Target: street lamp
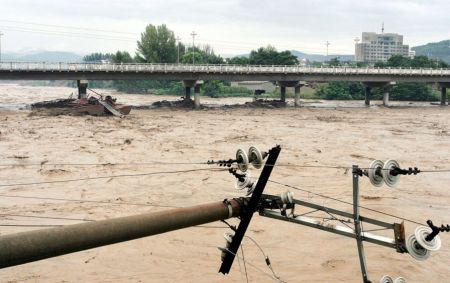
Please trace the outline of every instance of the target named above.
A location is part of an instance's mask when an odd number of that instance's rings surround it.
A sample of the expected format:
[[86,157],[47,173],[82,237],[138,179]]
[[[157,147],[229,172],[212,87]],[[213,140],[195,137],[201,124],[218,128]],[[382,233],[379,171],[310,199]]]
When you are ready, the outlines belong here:
[[4,34],[0,31],[0,62],[2,61],[1,54],[1,50],[2,52],[1,47],[1,38]]
[[192,53],[193,57],[192,55],[193,59],[192,57],[193,63],[194,66],[195,62],[195,37],[197,34],[197,32],[196,34],[194,30],[191,34],[192,38],[193,38],[192,49]]
[[178,44],[177,45],[177,64],[179,64],[180,50],[180,42],[181,38],[177,36],[176,39]]

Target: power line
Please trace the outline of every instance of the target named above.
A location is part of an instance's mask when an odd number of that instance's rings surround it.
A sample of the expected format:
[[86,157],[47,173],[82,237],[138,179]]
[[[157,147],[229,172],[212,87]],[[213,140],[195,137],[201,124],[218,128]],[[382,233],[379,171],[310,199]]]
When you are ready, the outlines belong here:
[[261,273],[269,277],[275,281],[275,282],[282,283],[286,283],[286,282],[274,276],[273,275],[266,272],[260,268],[250,262],[247,261],[238,255],[227,249],[224,249],[224,251],[233,255],[241,259],[245,262],[250,266],[252,267]]
[[261,246],[251,237],[246,235],[244,237],[248,238],[250,240],[256,245],[263,255],[265,260],[266,264],[271,271],[274,277],[278,278],[279,279],[280,277],[276,275],[276,273],[274,271],[269,258],[265,253]]
[[[0,163],[0,167],[11,167],[15,166],[22,167],[32,167],[37,166],[41,167],[48,166],[72,166],[76,167],[89,166],[132,166],[155,165],[212,165],[217,163],[197,161],[199,162],[178,162],[156,161],[150,162],[144,162],[114,163],[109,162],[103,163],[46,163],[48,162],[22,164],[18,163]],[[305,168],[332,169],[345,170],[349,170],[353,168],[351,166],[329,165],[310,165],[300,164],[284,163],[280,163],[275,165],[266,165],[269,166],[290,167]],[[450,172],[450,169],[437,169],[435,170],[428,169],[424,170],[420,170],[420,173],[431,173]],[[358,169],[365,170],[374,169],[361,167]],[[380,170],[392,170],[388,169],[380,168]]]
[[90,203],[104,204],[117,205],[141,206],[152,207],[158,207],[175,208],[179,208],[179,206],[166,205],[162,205],[149,203],[144,203],[122,202],[112,202],[108,201],[90,200],[79,199],[59,198],[44,197],[30,196],[12,195],[8,195],[0,194],[0,197],[11,198],[32,199],[42,200],[63,201],[71,202]]
[[[303,189],[294,186],[281,183],[276,181],[270,180],[268,181],[282,186],[288,187],[292,189],[301,191],[309,193],[324,198],[334,200],[334,201],[346,204],[354,206],[353,205],[353,203],[352,203],[328,196]],[[420,223],[416,221],[405,218],[391,214],[380,211],[374,209],[359,205],[358,207],[374,212],[406,221],[412,223],[420,225],[426,225],[422,223]]]
[[47,225],[41,224],[0,224],[0,226],[9,227],[57,227],[66,226],[64,225],[57,225],[51,224]]
[[210,168],[208,169],[191,169],[187,170],[169,171],[152,172],[148,173],[129,174],[125,174],[105,176],[89,177],[73,179],[59,180],[52,181],[34,182],[25,183],[5,184],[0,184],[0,187],[27,186],[34,185],[49,184],[62,183],[82,181],[92,180],[116,178],[129,177],[135,177],[146,176],[166,174],[175,174],[192,172],[205,171],[223,171],[228,169],[214,168]]
[[89,222],[95,221],[96,220],[92,220],[83,218],[72,218],[60,217],[42,216],[31,215],[13,214],[7,214],[1,213],[0,216],[20,217],[29,218],[49,219],[64,220],[82,221]]
[[[38,33],[52,35],[79,37],[98,39],[136,42],[139,33],[135,33],[122,31],[117,31],[98,29],[79,27],[75,27],[56,25],[43,24],[6,20],[0,20],[0,22],[19,23],[27,25],[47,27],[54,27],[61,30],[36,29],[32,27],[4,26],[3,27],[8,30],[21,32]],[[204,40],[199,40],[205,44],[218,43],[214,46],[230,50],[254,49],[261,45],[259,42],[253,42],[231,41],[222,40],[202,39]],[[303,51],[313,52],[320,52],[320,50],[316,48],[303,46],[298,46],[296,43],[291,45],[278,45],[279,48],[289,50],[299,49]],[[333,49],[334,52],[349,53],[349,50],[339,49]],[[118,34],[129,35],[133,35],[137,38],[124,37],[118,36]],[[96,33],[87,33],[82,31],[92,31]],[[70,29],[72,31],[65,31],[60,29]],[[181,38],[187,41],[186,37]],[[73,32],[79,30],[82,32]],[[112,35],[104,34],[106,33],[110,33]]]
[[0,22],[4,22],[15,23],[30,25],[37,26],[42,26],[51,27],[62,28],[78,30],[83,30],[100,32],[104,32],[120,34],[139,35],[139,33],[135,33],[122,31],[112,30],[94,29],[90,28],[78,27],[59,25],[42,24],[33,22],[16,21],[12,20],[0,20]]

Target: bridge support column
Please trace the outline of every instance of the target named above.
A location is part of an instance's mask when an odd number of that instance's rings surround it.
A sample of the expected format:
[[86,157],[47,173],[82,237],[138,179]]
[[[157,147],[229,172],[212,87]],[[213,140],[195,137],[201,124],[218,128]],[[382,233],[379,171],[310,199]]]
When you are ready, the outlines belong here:
[[[297,91],[298,91],[298,96],[299,98],[301,84],[299,84],[299,81],[279,81],[278,83],[280,87],[280,99],[282,102],[286,102],[286,87],[294,87],[296,92]],[[298,90],[297,90],[297,86],[299,87]],[[297,98],[297,93],[296,96]]]
[[372,88],[369,86],[365,86],[365,104],[366,106],[370,106],[371,90]]
[[195,86],[197,82],[196,80],[183,80],[183,84],[185,88],[185,99],[187,100],[191,100],[191,88],[195,88]]
[[441,87],[441,103],[439,103],[443,106],[447,105],[446,104],[447,98],[447,88],[445,87]]
[[389,106],[389,91],[387,91],[383,93],[383,105],[385,106]]
[[286,100],[286,86],[280,86],[280,101],[285,102]]
[[88,82],[87,80],[77,80],[78,94],[78,99],[86,98],[87,94],[87,90]]
[[190,100],[191,98],[191,87],[185,87],[185,98],[186,100]]
[[305,81],[299,81],[294,87],[294,92],[295,96],[294,105],[296,107],[300,107],[300,97],[301,87],[307,84],[306,83]]
[[203,83],[203,81],[198,81],[194,88],[194,101],[195,109],[200,109],[201,106],[200,101],[200,92],[201,86]]
[[301,85],[297,85],[294,90],[295,96],[294,106],[297,107],[301,106],[300,105],[300,97]]
[[366,106],[370,106],[371,94],[373,88],[376,87],[381,88],[385,88],[386,90],[383,94],[383,105],[388,106],[389,102],[389,93],[391,86],[395,85],[397,83],[394,81],[386,81],[384,82],[362,82],[365,92],[365,104]]

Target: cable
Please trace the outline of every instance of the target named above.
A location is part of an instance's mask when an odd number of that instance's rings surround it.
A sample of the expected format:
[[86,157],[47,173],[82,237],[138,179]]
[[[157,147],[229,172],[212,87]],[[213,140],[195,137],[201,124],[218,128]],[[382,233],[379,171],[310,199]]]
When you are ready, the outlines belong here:
[[244,254],[243,246],[241,243],[241,250],[243,261],[245,274],[246,278],[246,282],[248,283],[249,281],[248,274],[246,266],[246,262]]
[[66,226],[64,225],[36,225],[20,224],[0,224],[0,226],[11,227],[57,227]]
[[59,25],[42,24],[33,22],[29,22],[10,20],[0,20],[0,22],[4,22],[15,23],[31,25],[36,26],[43,26],[50,27],[63,28],[72,29],[77,30],[75,29],[82,30],[95,31],[104,33],[105,32],[123,34],[135,35],[139,36],[140,35],[139,33],[135,33],[120,31],[106,30],[100,29],[96,29],[80,27],[74,27]]
[[85,166],[89,167],[90,166],[131,166],[154,165],[209,165],[205,162],[164,162],[155,161],[153,162],[148,162],[126,163],[45,163],[47,162],[35,163],[22,164],[14,163],[6,163],[0,164],[0,167],[10,167],[14,166],[25,167],[31,167],[38,166],[42,167],[47,166],[81,166],[79,167]]
[[0,187],[27,186],[32,185],[50,184],[59,183],[75,182],[80,181],[94,180],[103,179],[117,178],[128,177],[134,177],[145,176],[165,174],[173,174],[193,172],[202,171],[227,171],[227,169],[216,168],[214,169],[191,169],[187,170],[169,171],[151,172],[147,173],[129,174],[112,175],[108,176],[88,177],[75,179],[59,180],[52,181],[34,182],[26,183],[4,184],[0,184]]
[[[0,164],[0,167],[4,167],[19,166],[23,167],[44,166],[131,166],[154,165],[211,165],[217,163],[205,162],[176,162],[156,161],[151,162],[142,162],[120,163],[60,163],[45,163],[47,162],[35,163],[22,164],[14,163],[6,163]],[[352,167],[346,166],[340,166],[318,165],[307,165],[286,163],[286,164],[281,163],[274,165],[265,165],[270,166],[306,168],[334,169],[352,170]],[[420,173],[429,173],[450,172],[450,169],[440,169],[436,170],[420,170]],[[373,168],[358,168],[364,170],[368,170]],[[390,170],[392,169],[381,168],[379,170]]]
[[[282,283],[286,283],[286,282],[281,280],[281,279],[274,277],[273,275],[266,272],[253,264],[249,262],[247,262],[242,258],[240,258],[244,261],[250,266],[257,270],[263,274],[269,277],[275,281],[275,282]],[[238,255],[227,249],[223,249],[224,251],[229,253],[239,258],[239,255]]]
[[143,203],[121,202],[113,202],[105,201],[91,200],[75,199],[59,198],[41,197],[31,196],[9,195],[0,194],[0,197],[13,198],[35,199],[44,200],[65,201],[71,202],[92,203],[106,204],[115,205],[128,205],[137,206],[158,207],[177,208],[181,208],[179,206],[163,205],[151,204],[147,203]]
[[274,277],[280,280],[281,281],[280,277],[276,275],[276,273],[274,271],[269,258],[265,253],[261,246],[251,237],[246,235],[244,237],[248,238],[250,240],[256,245],[263,255],[267,266],[268,266],[272,273]]
[[[276,181],[270,180],[268,181],[270,182],[296,190],[302,191],[328,199],[329,199],[346,204],[354,206],[353,205],[353,204],[349,202],[338,199],[331,197],[326,196],[322,194],[316,193],[306,190],[290,185],[284,184]],[[391,214],[380,211],[366,207],[359,205],[358,207],[374,212],[406,221],[412,223],[426,226],[422,223],[416,222],[416,221],[405,218]]]
[[11,214],[5,214],[1,213],[0,216],[6,216],[19,217],[32,218],[49,219],[68,220],[80,221],[91,222],[96,221],[94,220],[87,219],[73,218],[58,217],[42,216],[29,215]]

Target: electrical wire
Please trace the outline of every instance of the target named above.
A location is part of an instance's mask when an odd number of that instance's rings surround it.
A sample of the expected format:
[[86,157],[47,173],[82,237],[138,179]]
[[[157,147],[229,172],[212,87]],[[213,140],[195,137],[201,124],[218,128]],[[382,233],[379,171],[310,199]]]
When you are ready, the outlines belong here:
[[72,218],[58,217],[42,216],[30,215],[12,214],[8,214],[0,213],[0,216],[20,217],[29,218],[49,219],[64,220],[83,221],[88,222],[92,222],[96,220],[92,220],[83,218],[84,219],[78,218]]
[[[271,180],[269,180],[269,182],[273,183],[290,188],[296,190],[302,191],[308,193],[324,198],[334,200],[334,201],[354,206],[351,202],[344,201],[339,199],[327,196],[322,194],[316,193],[303,189],[290,185]],[[392,217],[412,223],[420,225],[426,226],[425,224],[412,220],[405,218],[392,214],[387,213],[377,210],[363,206],[359,205],[358,207],[369,211]]]
[[[263,274],[269,277],[275,281],[275,282],[282,283],[287,283],[276,277],[271,274],[266,272],[260,268],[250,262],[248,262],[246,261],[247,264]],[[224,251],[229,253],[239,258],[239,255],[238,255],[227,249],[223,249]],[[242,257],[241,259],[244,261],[245,261]]]
[[57,225],[49,224],[51,225],[31,224],[0,224],[0,226],[5,227],[57,227],[66,226],[64,225]]
[[145,173],[129,174],[125,174],[105,176],[89,177],[73,179],[59,180],[52,181],[34,182],[25,183],[5,184],[0,184],[0,187],[29,186],[34,185],[49,184],[62,183],[82,181],[92,180],[105,179],[110,179],[126,177],[135,177],[146,176],[166,174],[175,174],[192,172],[205,171],[223,171],[228,169],[215,168],[213,169],[209,169],[191,169],[187,170],[167,171],[153,172]]
[[[48,163],[44,162],[38,163],[29,163],[25,164],[15,163],[6,163],[0,164],[0,167],[10,167],[17,166],[21,167],[48,166],[69,166],[80,167],[87,166],[85,167],[94,166],[132,166],[155,165],[210,165],[217,164],[217,162],[212,163],[210,162],[178,162],[156,161],[151,162],[145,162],[115,163],[109,163],[111,162],[103,163]],[[264,166],[283,167],[310,168],[325,169],[351,170],[353,168],[350,166],[343,166],[335,165],[337,166],[325,165],[309,165],[286,163],[287,164],[280,163],[273,165],[266,165]],[[450,172],[450,169],[440,169],[434,170],[428,169],[430,170],[420,170],[419,174],[420,173],[437,173]],[[374,169],[372,168],[359,167],[358,169],[365,170]],[[392,170],[385,168],[380,168],[380,170],[385,171]]]
[[[75,27],[60,25],[41,24],[32,22],[8,20],[0,20],[0,22],[27,25],[32,25],[32,27],[22,26],[7,26],[3,25],[2,29],[6,30],[28,32],[42,33],[66,36],[76,35],[80,37],[86,37],[83,35],[91,35],[87,38],[94,38],[91,36],[96,36],[100,39],[108,39],[122,41],[131,41],[135,42],[140,37],[141,33],[135,33],[131,32],[96,29],[81,27]],[[200,38],[196,40],[200,43],[207,44],[216,43],[213,45],[229,50],[256,49],[261,46],[261,42],[249,42],[226,40],[220,40],[204,38]],[[314,54],[318,52],[322,54],[323,50],[310,46],[299,46],[296,42],[295,44],[277,45],[278,48],[289,50],[299,49],[310,52]],[[348,53],[348,50],[331,48],[328,51],[338,53]],[[33,28],[36,26],[51,28],[57,28],[52,30],[47,29],[45,30]],[[137,38],[123,37],[125,36],[120,37],[120,34],[134,36]],[[182,37],[182,40],[187,41],[192,39],[189,37]],[[86,33],[86,31],[91,31],[95,33]],[[105,38],[99,38],[101,37],[107,37]]]
[[103,204],[116,205],[142,206],[151,207],[155,207],[176,208],[181,208],[178,206],[166,205],[162,205],[146,203],[142,203],[122,202],[112,202],[108,201],[90,200],[78,199],[58,198],[44,197],[30,196],[12,195],[8,195],[0,194],[0,197],[11,198],[33,199],[43,200],[62,201],[72,202],[89,203]]
[[250,240],[256,245],[263,255],[265,260],[266,264],[271,271],[274,277],[280,280],[280,277],[276,275],[276,273],[274,271],[269,258],[265,253],[261,246],[251,237],[246,235],[244,237]]
[[247,270],[245,257],[244,254],[243,246],[241,243],[240,248],[241,246],[241,251],[243,260],[244,268],[246,278],[246,282],[248,283],[249,281],[248,274]]

